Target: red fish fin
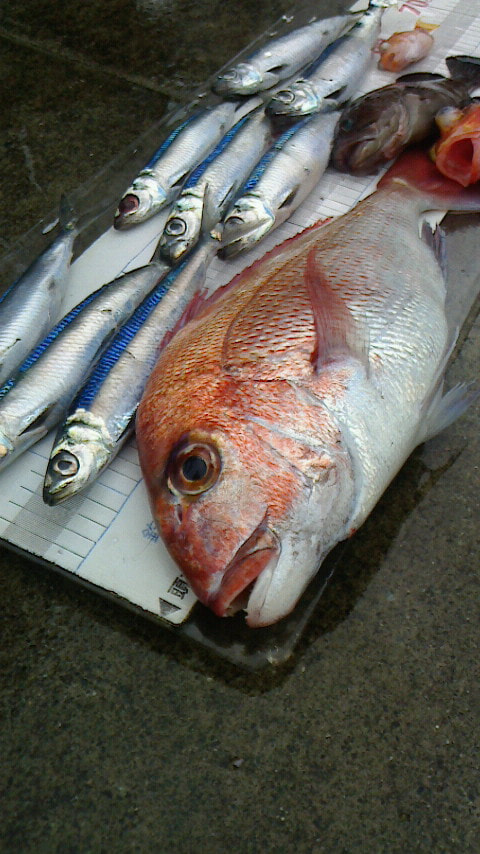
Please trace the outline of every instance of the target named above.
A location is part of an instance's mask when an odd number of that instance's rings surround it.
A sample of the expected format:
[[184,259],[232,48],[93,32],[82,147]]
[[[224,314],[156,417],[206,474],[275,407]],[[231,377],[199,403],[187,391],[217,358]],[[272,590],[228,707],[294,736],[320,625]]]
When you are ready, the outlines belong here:
[[379,182],[378,188],[383,188],[400,183],[408,186],[426,199],[425,210],[432,209],[458,211],[480,211],[480,184],[476,184],[466,188],[461,187],[458,183],[442,175],[431,160],[426,151],[419,149],[411,149],[400,156]]
[[305,272],[305,280],[313,312],[317,344],[314,357],[315,365],[317,371],[324,365],[342,356],[348,355],[359,359],[368,370],[368,336],[350,310],[339,289],[334,289],[331,285],[325,272],[316,259],[316,250],[312,249],[308,254]]

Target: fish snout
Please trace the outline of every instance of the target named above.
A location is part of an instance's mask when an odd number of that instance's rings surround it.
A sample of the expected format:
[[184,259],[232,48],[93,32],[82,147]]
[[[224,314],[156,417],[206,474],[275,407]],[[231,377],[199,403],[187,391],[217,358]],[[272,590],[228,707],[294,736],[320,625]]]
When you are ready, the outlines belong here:
[[229,258],[251,247],[274,226],[275,216],[265,205],[261,199],[252,196],[242,198],[237,201],[224,220],[222,228],[221,247],[219,254],[221,258]]
[[247,63],[240,63],[236,66],[228,69],[217,77],[211,89],[218,95],[233,94],[251,94],[257,91],[263,80],[262,76],[254,67]]
[[281,550],[281,545],[277,536],[263,521],[254,531],[250,537],[239,547],[226,569],[216,591],[211,592],[206,603],[219,616],[230,616],[243,609],[247,608],[249,595],[253,584],[265,568],[274,566],[278,560]]
[[120,201],[114,216],[114,229],[121,230],[127,228],[148,219],[163,208],[169,201],[169,196],[159,184],[155,177],[149,173],[142,173],[128,189]]

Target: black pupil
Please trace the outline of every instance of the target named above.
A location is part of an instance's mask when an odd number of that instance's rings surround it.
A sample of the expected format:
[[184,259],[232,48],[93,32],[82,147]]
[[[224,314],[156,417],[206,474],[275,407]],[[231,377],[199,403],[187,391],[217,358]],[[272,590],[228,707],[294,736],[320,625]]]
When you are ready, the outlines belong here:
[[207,472],[207,464],[202,457],[192,455],[183,462],[182,470],[183,475],[187,481],[198,481],[203,479]]

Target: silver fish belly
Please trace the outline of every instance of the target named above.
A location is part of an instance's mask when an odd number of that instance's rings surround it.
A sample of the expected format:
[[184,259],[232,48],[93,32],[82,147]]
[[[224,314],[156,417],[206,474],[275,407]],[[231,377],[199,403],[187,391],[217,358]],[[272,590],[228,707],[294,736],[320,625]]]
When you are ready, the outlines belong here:
[[218,247],[216,240],[208,239],[179,267],[171,271],[143,302],[116,336],[71,404],[64,422],[57,433],[45,476],[43,498],[47,504],[54,505],[76,494],[90,485],[113,459],[133,431],[135,414],[147,380],[155,362],[164,337],[175,326],[194,294],[203,287],[207,267]]
[[329,44],[352,27],[358,19],[358,15],[346,14],[317,21],[294,30],[282,37],[272,40],[245,60],[219,74],[212,87],[217,94],[251,94],[268,89],[294,74],[322,53]]
[[41,340],[57,319],[60,311],[77,231],[73,220],[65,222],[62,232],[46,250],[33,262],[22,276],[10,288],[0,300],[0,385],[10,378],[34,346]]
[[170,263],[176,262],[198,242],[202,231],[208,231],[219,222],[250,173],[265,152],[272,139],[272,131],[270,123],[262,111],[253,116],[248,116],[240,120],[205,161],[197,167],[187,181],[179,197],[172,207],[159,243],[160,256]]
[[148,219],[165,207],[177,196],[190,172],[206,157],[235,122],[241,106],[233,102],[225,102],[189,118],[172,132],[126,191],[120,202],[114,218],[114,226],[118,229],[126,228]]
[[347,34],[330,46],[313,66],[305,72],[303,77],[277,92],[266,107],[267,114],[274,116],[305,116],[321,110],[336,109],[349,98],[358,88],[359,83],[372,61],[372,50],[379,36],[384,8],[379,6],[373,6],[366,11],[362,17]]
[[152,263],[117,279],[90,295],[63,318],[30,354],[20,367],[17,377],[6,384],[0,392],[0,468],[5,467],[22,452],[44,436],[61,418],[70,401],[90,368],[115,332],[133,312],[138,304],[169,269],[165,264]]
[[339,113],[331,112],[307,118],[284,133],[260,162],[241,193],[225,217],[222,230],[222,244],[221,255],[228,258],[253,247],[259,240],[288,218],[305,199],[319,180],[328,165],[333,136]]

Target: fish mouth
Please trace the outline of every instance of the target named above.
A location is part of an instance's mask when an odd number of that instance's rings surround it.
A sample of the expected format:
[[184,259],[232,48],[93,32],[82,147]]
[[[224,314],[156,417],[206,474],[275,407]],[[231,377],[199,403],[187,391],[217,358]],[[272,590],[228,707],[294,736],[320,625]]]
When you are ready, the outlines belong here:
[[208,604],[217,616],[231,616],[240,610],[245,610],[248,605],[248,599],[254,583],[264,569],[278,562],[281,550],[281,544],[277,536],[263,521],[240,547],[228,565],[223,576],[220,586],[213,596],[209,599]]
[[120,201],[114,217],[114,228],[118,229],[124,225],[127,218],[137,212],[140,204],[140,201],[138,196],[132,193],[127,193]]

